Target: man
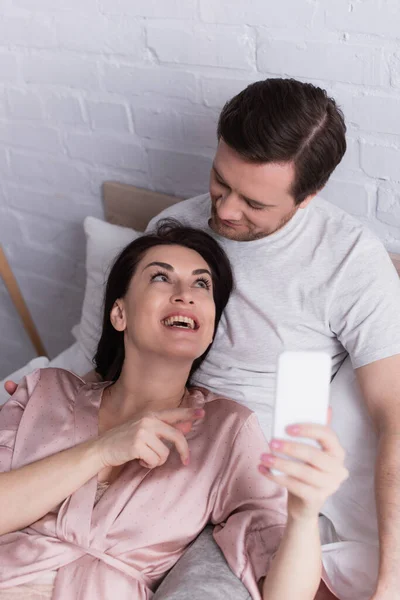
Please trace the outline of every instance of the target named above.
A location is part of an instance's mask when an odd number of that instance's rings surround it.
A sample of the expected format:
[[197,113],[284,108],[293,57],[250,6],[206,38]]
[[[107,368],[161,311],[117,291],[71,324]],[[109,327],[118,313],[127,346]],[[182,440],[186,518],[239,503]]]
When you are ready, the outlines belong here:
[[[232,260],[237,288],[227,307],[208,358],[195,376],[196,382],[247,405],[256,412],[267,435],[270,431],[277,357],[283,349],[328,351],[333,359],[333,376],[349,352],[368,409],[379,435],[379,448],[376,466],[376,485],[380,546],[379,576],[376,587],[369,592],[372,600],[396,600],[400,593],[400,282],[386,251],[375,236],[348,214],[317,197],[345,152],[345,124],[340,110],[322,89],[293,80],[272,79],[252,84],[225,105],[218,123],[218,147],[210,176],[210,193],[178,204],[164,211],[157,219],[169,216],[214,234]],[[213,557],[212,539],[198,541],[203,549],[197,560],[205,562],[203,574],[204,581],[215,567],[215,557],[207,563],[207,554]],[[330,580],[330,586],[337,595],[346,594],[339,576]],[[194,597],[190,588],[191,573],[185,572],[186,597]],[[218,586],[223,581],[221,558],[218,565]],[[356,580],[351,597],[359,599]],[[321,590],[321,598],[330,596]],[[209,588],[206,597],[213,597]]]
[[[321,350],[329,352],[333,359],[333,376],[349,353],[362,389],[365,401],[379,436],[379,449],[376,466],[376,484],[380,545],[379,575],[376,587],[369,592],[372,600],[395,600],[400,597],[400,570],[398,566],[400,542],[400,301],[400,283],[384,247],[366,228],[346,213],[317,197],[345,153],[345,126],[342,113],[322,89],[295,80],[269,79],[251,85],[225,105],[219,120],[218,131],[219,142],[210,177],[210,193],[173,206],[156,218],[174,217],[187,224],[205,229],[216,236],[230,257],[235,271],[236,290],[226,310],[207,360],[196,374],[196,382],[247,405],[256,412],[268,437],[270,432],[277,358],[282,350]],[[155,596],[169,600],[206,598],[248,598],[247,592],[233,578],[224,560],[218,553],[209,532],[205,532],[189,551],[197,563],[189,571],[183,557],[174,570],[179,576],[179,563],[184,566],[180,588],[171,592],[170,575]],[[339,598],[345,593],[339,577],[329,578],[329,585]],[[319,599],[334,598],[325,588],[321,588]],[[353,598],[359,599],[355,582]]]

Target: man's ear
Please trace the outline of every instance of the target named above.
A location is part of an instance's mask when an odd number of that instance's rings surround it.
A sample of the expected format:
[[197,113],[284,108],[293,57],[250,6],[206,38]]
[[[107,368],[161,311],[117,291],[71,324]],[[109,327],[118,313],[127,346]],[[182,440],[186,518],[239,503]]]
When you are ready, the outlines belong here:
[[110,321],[114,328],[118,331],[124,331],[126,328],[126,316],[125,312],[124,303],[122,299],[115,300],[115,302],[111,310],[110,315]]
[[306,208],[311,201],[317,196],[318,192],[314,192],[316,193],[311,194],[304,199],[299,205],[299,208],[302,209]]

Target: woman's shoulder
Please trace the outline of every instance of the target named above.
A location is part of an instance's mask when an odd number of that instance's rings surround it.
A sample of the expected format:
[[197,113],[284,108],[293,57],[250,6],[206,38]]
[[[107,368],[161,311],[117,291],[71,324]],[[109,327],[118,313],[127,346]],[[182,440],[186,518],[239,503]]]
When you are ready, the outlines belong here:
[[71,393],[77,393],[82,387],[86,385],[85,381],[80,377],[74,373],[65,369],[57,367],[47,367],[45,368],[39,369],[27,376],[27,381],[29,385],[29,380],[35,381],[37,386],[46,388],[50,392],[55,389],[67,392],[69,396]]

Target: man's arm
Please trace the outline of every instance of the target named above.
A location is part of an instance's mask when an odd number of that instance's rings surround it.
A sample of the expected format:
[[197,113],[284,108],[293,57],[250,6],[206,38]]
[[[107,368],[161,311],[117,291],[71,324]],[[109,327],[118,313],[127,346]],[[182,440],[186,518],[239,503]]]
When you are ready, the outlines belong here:
[[380,552],[380,560],[378,581],[373,600],[395,600],[400,598],[400,438],[400,354],[377,361],[356,369],[357,377],[370,414],[373,420],[379,439],[375,476],[375,486],[379,532]]

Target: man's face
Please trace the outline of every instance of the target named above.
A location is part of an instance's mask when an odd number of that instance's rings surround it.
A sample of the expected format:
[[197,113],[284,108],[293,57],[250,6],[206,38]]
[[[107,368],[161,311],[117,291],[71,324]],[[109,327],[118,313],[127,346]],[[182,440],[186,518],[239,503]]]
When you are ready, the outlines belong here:
[[265,237],[275,232],[281,228],[291,219],[298,209],[304,208],[312,198],[312,195],[299,205],[295,205],[294,199],[290,192],[294,176],[294,167],[292,163],[270,163],[256,164],[245,161],[242,157],[221,139],[219,143],[210,176],[210,192],[212,203],[212,210],[210,222],[210,227],[221,236],[238,241],[250,241]]

